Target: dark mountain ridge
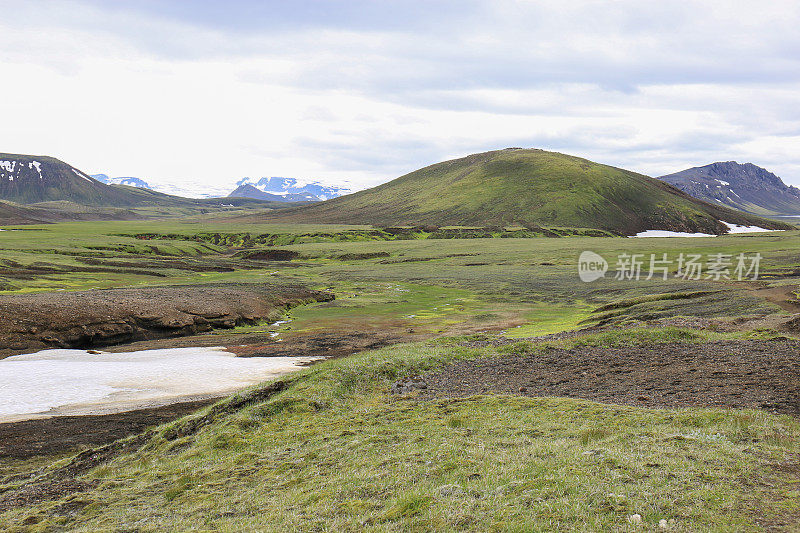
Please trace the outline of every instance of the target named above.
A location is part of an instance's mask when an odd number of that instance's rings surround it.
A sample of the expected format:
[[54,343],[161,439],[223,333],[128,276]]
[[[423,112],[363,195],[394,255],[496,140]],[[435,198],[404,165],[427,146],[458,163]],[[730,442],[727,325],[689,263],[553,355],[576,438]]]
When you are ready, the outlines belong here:
[[800,214],[800,189],[785,184],[779,177],[765,169],[750,163],[741,164],[734,161],[714,163],[699,167],[695,167],[658,178],[671,184],[694,197],[705,201],[760,215],[781,215]]
[[308,193],[288,193],[284,195],[280,195],[262,191],[251,184],[247,183],[241,185],[229,194],[228,198],[248,198],[273,201],[282,202],[314,202],[321,200],[312,194]]
[[135,205],[139,199],[129,194],[126,190],[113,187],[99,182],[73,166],[51,157],[0,153],[0,200],[23,204],[65,200],[86,205],[119,206]]

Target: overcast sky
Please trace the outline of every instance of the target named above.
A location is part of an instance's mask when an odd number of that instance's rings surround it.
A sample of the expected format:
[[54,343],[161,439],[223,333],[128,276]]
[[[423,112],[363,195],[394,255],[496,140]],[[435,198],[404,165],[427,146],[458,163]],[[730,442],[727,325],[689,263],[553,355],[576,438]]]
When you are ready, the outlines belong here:
[[202,193],[228,193],[240,177],[283,176],[368,187],[441,160],[507,146],[536,147],[568,153],[655,176],[721,160],[751,162],[766,167],[789,182],[800,186],[800,4],[797,0],[743,1],[554,0],[530,1],[298,1],[188,0],[72,1],[0,0],[0,151],[55,156],[91,173],[139,177],[158,185]]

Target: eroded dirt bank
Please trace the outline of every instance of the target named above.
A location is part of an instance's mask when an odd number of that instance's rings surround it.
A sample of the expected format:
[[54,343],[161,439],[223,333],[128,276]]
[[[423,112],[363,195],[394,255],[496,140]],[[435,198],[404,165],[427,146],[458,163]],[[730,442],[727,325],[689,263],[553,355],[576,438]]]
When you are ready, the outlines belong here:
[[420,377],[395,383],[393,391],[399,393],[418,391],[422,397],[462,397],[476,394],[499,393],[532,396],[551,396],[581,398],[605,403],[634,405],[642,407],[702,407],[755,408],[773,412],[800,416],[800,341],[787,339],[773,340],[744,340],[704,343],[674,343],[618,348],[584,347],[576,349],[547,349],[544,353],[511,355],[496,358],[461,361]]
[[218,328],[227,328],[278,318],[287,308],[311,301],[329,301],[335,299],[332,293],[316,291],[297,285],[227,283],[221,284],[131,288],[66,292],[0,295],[0,358],[27,352],[51,348],[85,348],[109,346],[137,341],[192,335]]

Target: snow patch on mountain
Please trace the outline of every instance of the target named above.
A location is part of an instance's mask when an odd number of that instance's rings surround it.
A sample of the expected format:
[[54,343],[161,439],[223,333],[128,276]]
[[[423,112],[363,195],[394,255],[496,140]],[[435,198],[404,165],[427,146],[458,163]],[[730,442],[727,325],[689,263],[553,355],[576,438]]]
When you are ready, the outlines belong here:
[[693,238],[700,237],[715,237],[716,235],[704,233],[696,233],[682,232],[659,230],[645,230],[630,237],[635,238],[666,237],[689,237]]
[[71,169],[74,174],[83,179],[90,182],[92,181],[90,178],[79,171],[73,168],[74,169]]
[[33,161],[29,163],[29,168],[31,169],[35,168],[36,169],[40,179],[43,179],[43,177],[41,169],[41,163],[37,161]]
[[132,177],[120,177],[112,178],[105,174],[96,174],[91,177],[103,183],[108,184],[124,185],[148,189],[154,189],[149,184],[140,178]]
[[250,185],[265,193],[287,198],[291,197],[291,201],[306,200],[313,201],[330,199],[350,193],[351,189],[347,187],[325,185],[318,181],[302,180],[296,178],[274,177],[263,177],[257,180],[246,177],[236,182],[237,187],[244,185]]

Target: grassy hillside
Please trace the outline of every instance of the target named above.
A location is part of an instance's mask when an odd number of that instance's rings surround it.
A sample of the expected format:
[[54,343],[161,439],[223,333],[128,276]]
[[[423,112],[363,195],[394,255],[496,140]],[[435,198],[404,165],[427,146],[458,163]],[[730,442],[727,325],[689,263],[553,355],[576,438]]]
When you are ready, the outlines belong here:
[[46,212],[38,209],[33,209],[5,202],[0,202],[0,224],[5,225],[25,224],[46,222],[51,220]]
[[720,221],[778,229],[789,228],[779,222],[767,221],[751,215],[699,201],[667,184],[640,174],[563,154],[534,149],[507,149],[477,154],[428,166],[377,187],[314,205],[268,215],[274,219],[310,222],[361,223],[384,226],[429,224],[438,225],[493,225],[560,226],[597,228],[627,234],[653,229],[721,234],[727,229]]

